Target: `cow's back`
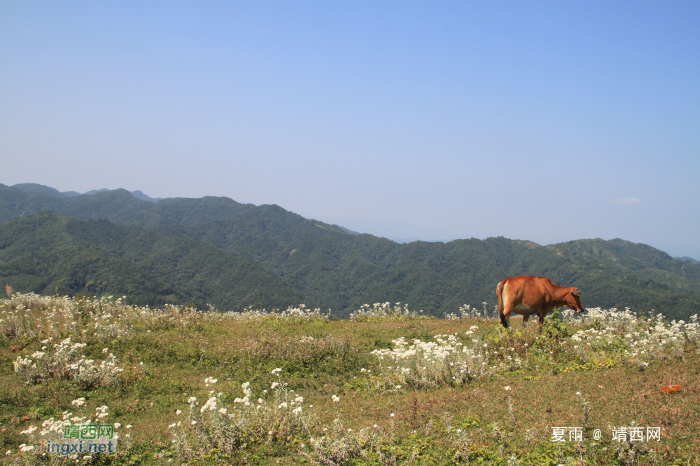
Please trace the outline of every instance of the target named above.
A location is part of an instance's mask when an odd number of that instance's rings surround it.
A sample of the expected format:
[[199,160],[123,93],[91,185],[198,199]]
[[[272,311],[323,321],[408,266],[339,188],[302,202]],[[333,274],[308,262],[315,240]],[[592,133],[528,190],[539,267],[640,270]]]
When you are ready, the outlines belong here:
[[514,308],[522,305],[528,307],[532,311],[537,312],[542,305],[546,302],[551,293],[552,287],[556,286],[548,277],[530,276],[515,276],[504,279],[499,285],[501,289],[499,299],[499,308],[508,307]]

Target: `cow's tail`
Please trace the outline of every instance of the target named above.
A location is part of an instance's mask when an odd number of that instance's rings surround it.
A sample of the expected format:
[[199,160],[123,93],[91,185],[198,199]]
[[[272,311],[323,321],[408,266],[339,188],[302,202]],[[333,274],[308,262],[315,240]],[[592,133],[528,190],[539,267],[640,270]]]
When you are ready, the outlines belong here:
[[497,286],[497,297],[498,301],[499,319],[501,323],[507,328],[507,324],[506,319],[504,313],[504,307],[502,294],[503,292],[503,288],[507,280],[502,280]]

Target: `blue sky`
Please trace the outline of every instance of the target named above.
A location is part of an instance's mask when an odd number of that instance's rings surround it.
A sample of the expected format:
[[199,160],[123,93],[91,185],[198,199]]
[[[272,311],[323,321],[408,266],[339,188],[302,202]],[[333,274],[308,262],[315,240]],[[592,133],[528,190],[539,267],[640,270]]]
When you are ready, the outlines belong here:
[[585,238],[622,238],[659,247],[673,254],[700,258],[700,6],[698,2],[406,2],[4,2],[0,3],[0,148],[3,184],[34,182],[80,192],[98,188],[140,190],[153,197],[226,196],[243,203],[276,204],[302,215],[393,238],[434,240],[497,236],[530,240],[543,244]]

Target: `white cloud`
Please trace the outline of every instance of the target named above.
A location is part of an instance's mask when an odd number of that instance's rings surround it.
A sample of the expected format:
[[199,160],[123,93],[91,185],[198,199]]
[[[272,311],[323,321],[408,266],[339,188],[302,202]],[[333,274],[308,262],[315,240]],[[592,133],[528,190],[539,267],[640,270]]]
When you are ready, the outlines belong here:
[[640,199],[632,197],[627,197],[629,198],[622,198],[612,199],[611,202],[616,204],[631,205],[638,204],[640,203]]

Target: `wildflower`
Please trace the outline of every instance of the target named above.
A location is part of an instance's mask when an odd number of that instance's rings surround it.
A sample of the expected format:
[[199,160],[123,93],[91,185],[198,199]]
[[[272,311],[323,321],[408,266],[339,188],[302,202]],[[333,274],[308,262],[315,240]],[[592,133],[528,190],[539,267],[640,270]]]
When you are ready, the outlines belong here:
[[396,414],[392,413],[391,412],[390,417],[394,418],[392,417],[395,417],[395,415]]
[[30,434],[39,429],[35,426],[31,426],[26,430],[19,433],[22,434]]
[[281,368],[277,368],[271,371],[271,373],[272,375],[276,375],[280,373],[282,370]]
[[176,415],[178,415],[182,414],[182,412],[179,408],[177,411],[176,409]]
[[191,404],[197,401],[196,397],[191,397],[188,399],[188,403]]
[[511,389],[511,387],[510,386],[506,386],[503,388],[507,391],[510,391]]
[[332,400],[335,404],[336,403],[340,401],[340,398],[338,396],[334,395],[332,395]]
[[278,407],[278,409],[285,409],[287,408],[287,404],[286,402],[282,402]]
[[72,404],[77,406],[79,407],[84,405],[85,403],[85,398],[83,397],[77,399],[72,401]]
[[276,387],[280,384],[277,382],[273,382],[271,386],[272,391],[273,390],[277,388]]

